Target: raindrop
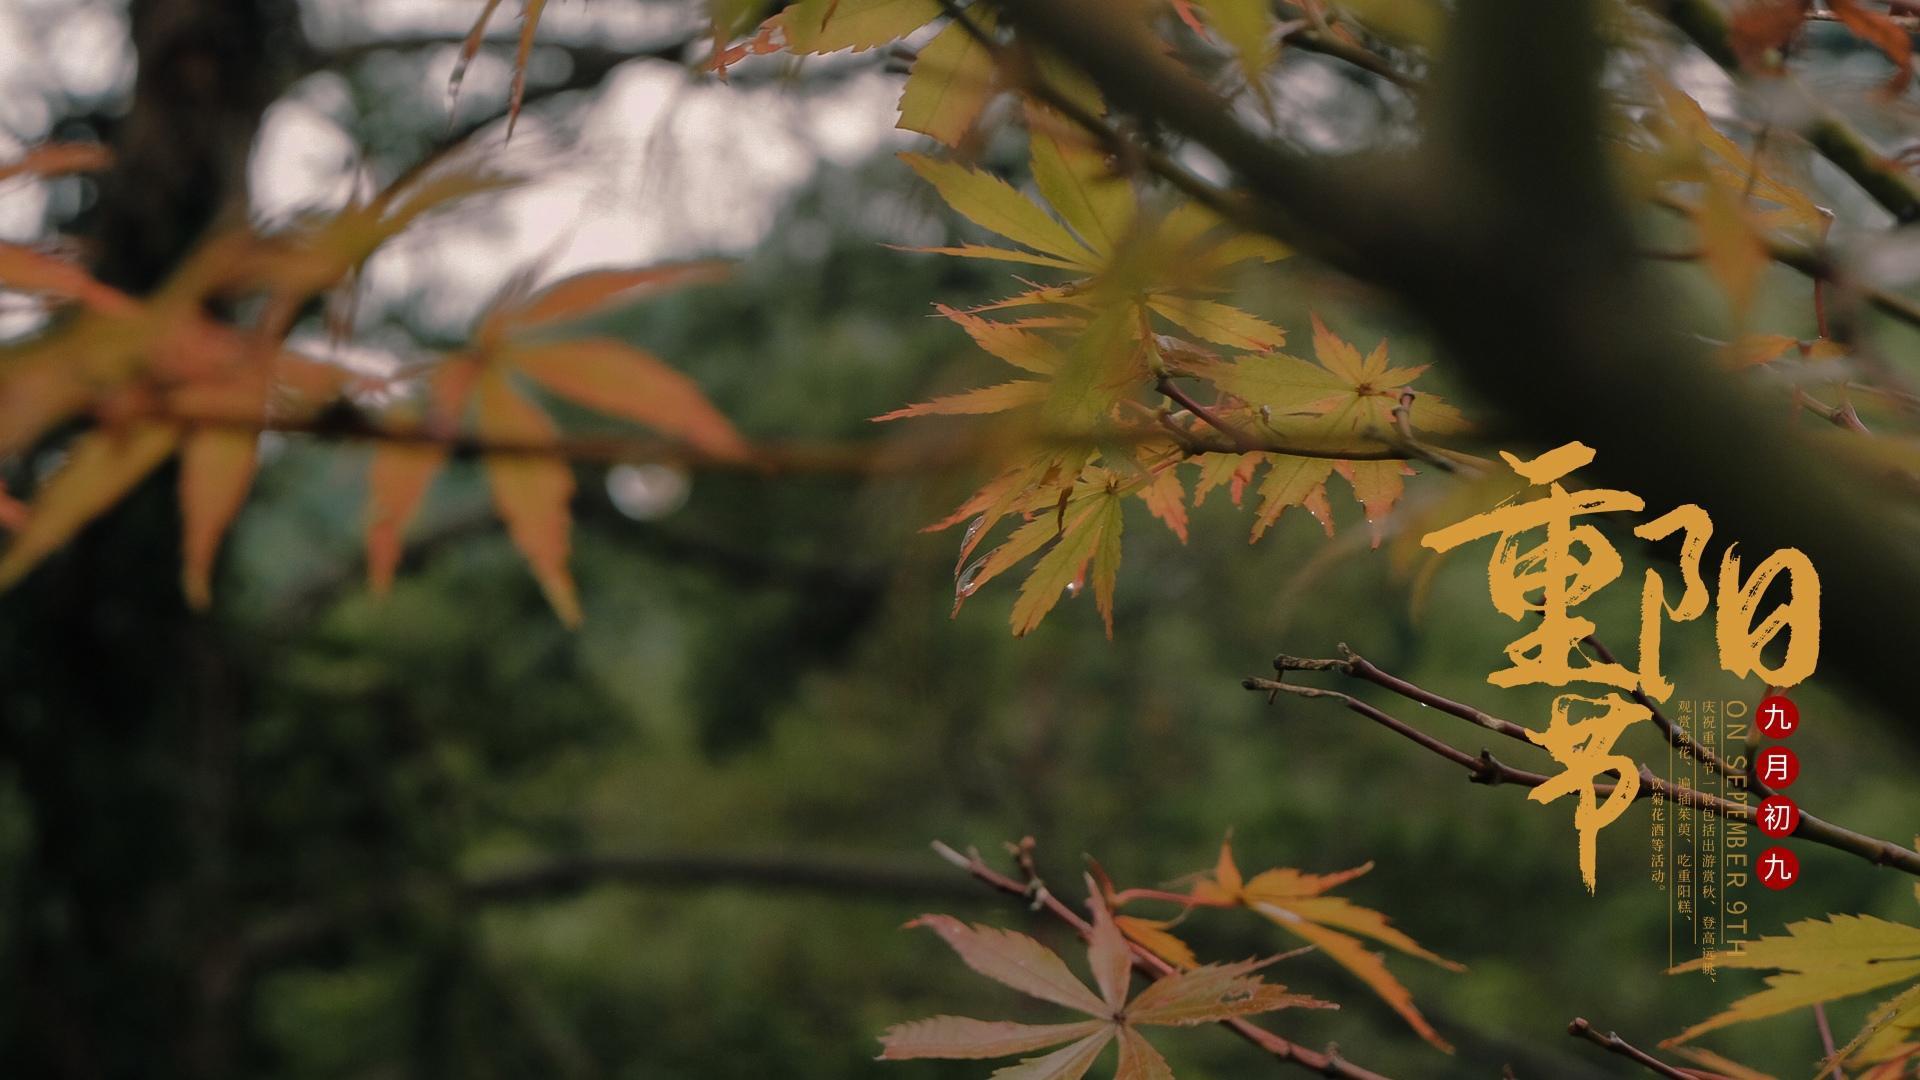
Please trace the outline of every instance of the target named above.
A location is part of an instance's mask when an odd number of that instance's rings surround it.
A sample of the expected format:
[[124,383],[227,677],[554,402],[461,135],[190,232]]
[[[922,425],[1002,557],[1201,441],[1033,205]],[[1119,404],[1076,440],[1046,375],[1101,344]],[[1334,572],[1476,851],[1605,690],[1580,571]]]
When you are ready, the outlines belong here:
[[971,551],[976,539],[987,521],[985,515],[978,516],[970,523],[965,531],[960,549],[960,554],[955,567],[956,577],[960,576],[967,556]]
[[1076,580],[1069,583],[1065,586],[1065,596],[1069,599],[1077,598],[1083,590],[1085,583],[1081,580]]
[[955,593],[958,598],[970,597],[979,587],[979,578],[988,559],[983,556],[966,566],[956,577]]

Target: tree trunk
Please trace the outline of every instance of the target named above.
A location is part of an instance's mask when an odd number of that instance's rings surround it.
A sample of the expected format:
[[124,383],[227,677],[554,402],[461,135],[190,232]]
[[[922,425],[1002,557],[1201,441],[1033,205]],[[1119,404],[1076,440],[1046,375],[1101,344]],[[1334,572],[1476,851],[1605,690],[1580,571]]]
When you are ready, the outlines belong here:
[[[172,468],[157,475],[0,601],[0,751],[17,772],[32,832],[19,881],[11,987],[0,1000],[9,1074],[39,1077],[222,1077],[236,1070],[241,991],[225,958],[233,920],[228,871],[235,750],[248,696],[217,619],[192,615],[184,607],[179,582],[179,524]],[[101,179],[101,200],[86,223],[101,280],[138,294],[154,288],[214,223],[243,213],[247,157],[260,117],[286,78],[284,60],[297,54],[299,25],[293,0],[134,0],[130,13],[139,68],[132,107],[114,134],[115,166]]]

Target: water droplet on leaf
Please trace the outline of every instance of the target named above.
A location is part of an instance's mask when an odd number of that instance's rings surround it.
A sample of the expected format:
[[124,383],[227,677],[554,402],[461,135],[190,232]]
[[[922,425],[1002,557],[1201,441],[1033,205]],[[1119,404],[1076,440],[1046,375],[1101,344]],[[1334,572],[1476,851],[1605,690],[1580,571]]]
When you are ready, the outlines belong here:
[[955,593],[958,598],[970,597],[979,587],[979,577],[988,559],[984,556],[968,564],[956,577]]
[[981,515],[970,522],[964,533],[955,571],[957,578],[961,573],[963,565],[986,521],[985,515]]

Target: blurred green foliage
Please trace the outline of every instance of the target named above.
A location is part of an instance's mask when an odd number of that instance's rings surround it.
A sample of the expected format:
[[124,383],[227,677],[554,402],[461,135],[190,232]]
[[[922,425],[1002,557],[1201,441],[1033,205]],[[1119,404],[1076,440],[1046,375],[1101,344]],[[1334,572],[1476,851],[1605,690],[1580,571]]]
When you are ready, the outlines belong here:
[[[1599,895],[1580,887],[1569,805],[1531,806],[1519,791],[1471,786],[1457,770],[1328,703],[1264,700],[1239,688],[1278,651],[1327,656],[1346,641],[1386,668],[1530,724],[1545,717],[1545,698],[1484,685],[1513,629],[1487,605],[1482,553],[1451,560],[1414,614],[1407,586],[1346,507],[1332,542],[1301,512],[1249,547],[1250,514],[1217,493],[1197,514],[1187,547],[1133,507],[1112,643],[1086,600],[1070,601],[1027,640],[1007,635],[1012,582],[987,589],[950,620],[955,534],[922,535],[979,477],[780,480],[697,474],[685,509],[657,521],[629,521],[607,500],[602,469],[581,468],[575,564],[589,619],[577,634],[558,626],[495,522],[474,467],[460,465],[434,492],[395,595],[382,603],[364,592],[358,550],[363,461],[355,451],[281,443],[238,527],[215,618],[227,663],[248,671],[233,808],[235,920],[263,930],[244,1012],[247,1075],[292,1078],[440,1076],[695,1078],[984,1076],[982,1065],[876,1064],[874,1036],[888,1024],[937,1012],[1043,1018],[968,972],[930,936],[897,929],[930,904],[1066,942],[1011,901],[956,883],[951,903],[891,894],[592,881],[516,902],[463,898],[460,885],[576,854],[638,852],[777,856],[945,873],[926,847],[935,838],[996,855],[1002,842],[1032,834],[1054,889],[1072,897],[1088,854],[1124,884],[1161,884],[1210,865],[1221,836],[1233,829],[1243,868],[1378,866],[1344,891],[1471,971],[1390,962],[1460,1056],[1428,1049],[1348,975],[1312,954],[1283,963],[1271,977],[1344,1006],[1270,1018],[1284,1034],[1401,1076],[1603,1076],[1611,1064],[1561,1033],[1576,1013],[1650,1044],[1757,983],[1667,978],[1666,899],[1647,881],[1645,804],[1602,835]],[[823,173],[730,284],[653,302],[611,328],[674,359],[754,436],[870,437],[866,416],[994,373],[927,304],[987,299],[1005,288],[994,269],[879,247],[875,214],[927,214],[894,161]],[[1873,733],[1818,689],[1804,693],[1804,801],[1832,819],[1896,837],[1913,822],[1900,786],[1849,780],[1874,764]],[[1912,918],[1909,883],[1826,849],[1807,848],[1801,888],[1756,899],[1756,933],[1830,909]],[[1253,1076],[1268,1067],[1238,1041],[1200,1030],[1165,1042],[1182,1078]],[[1289,947],[1259,919],[1203,912],[1184,929],[1204,957],[1232,959]],[[1810,1020],[1739,1031],[1737,1056],[1791,1073],[1816,1055]],[[1282,266],[1246,300],[1300,335],[1307,305],[1339,302]],[[11,883],[36,831],[16,773],[0,783],[0,883]],[[1669,667],[1687,688],[1716,686],[1710,639],[1691,626],[1671,638]],[[1598,615],[1623,650],[1632,635],[1634,562]],[[1473,751],[1475,731],[1397,700],[1361,695]],[[16,889],[0,886],[15,954],[55,912],[19,910]],[[1411,329],[1347,326],[1363,347],[1388,330],[1400,363],[1424,359]],[[1638,731],[1633,745],[1657,756],[1654,732]]]

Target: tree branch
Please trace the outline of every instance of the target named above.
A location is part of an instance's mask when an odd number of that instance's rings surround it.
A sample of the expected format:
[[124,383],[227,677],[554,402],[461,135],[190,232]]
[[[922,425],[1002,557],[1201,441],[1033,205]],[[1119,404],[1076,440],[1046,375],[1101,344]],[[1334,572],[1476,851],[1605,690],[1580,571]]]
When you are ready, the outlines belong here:
[[[1471,781],[1491,785],[1507,783],[1530,788],[1545,784],[1551,777],[1505,765],[1484,749],[1476,756],[1413,727],[1370,704],[1343,692],[1283,682],[1286,671],[1330,671],[1369,682],[1417,703],[1471,722],[1483,729],[1537,749],[1526,728],[1388,674],[1351,651],[1345,659],[1307,659],[1281,655],[1274,663],[1282,679],[1249,678],[1242,681],[1247,689],[1300,696],[1330,699],[1467,770]],[[1790,838],[1833,848],[1920,877],[1920,852],[1830,823],[1803,810],[1799,824]],[[1637,798],[1662,797],[1719,814],[1723,819],[1750,821],[1756,816],[1753,806],[1696,789],[1674,785],[1654,775],[1649,767],[1640,762]],[[1616,785],[1604,782],[1595,784],[1596,796],[1610,795]]]
[[1634,1062],[1653,1074],[1675,1080],[1702,1080],[1701,1073],[1684,1071],[1669,1065],[1640,1050],[1611,1030],[1602,1034],[1585,1019],[1576,1017],[1569,1026],[1568,1035],[1578,1038],[1582,1038],[1605,1050]]
[[[1649,712],[1653,721],[1674,748],[1703,762],[1713,772],[1729,777],[1737,774],[1713,750],[1700,744],[1668,718],[1655,702],[1637,686],[1630,691],[1630,696]],[[1618,662],[1614,654],[1594,635],[1589,635],[1582,640],[1602,662],[1610,664]],[[1766,793],[1762,786],[1761,793]]]
[[1157,388],[1160,393],[1178,403],[1194,416],[1226,436],[1233,448],[1242,452],[1258,449],[1258,441],[1221,418],[1209,408],[1199,403],[1174,382],[1170,376],[1162,375],[1157,381]]
[[1365,71],[1404,89],[1415,89],[1421,85],[1419,78],[1396,70],[1385,58],[1374,52],[1323,33],[1313,27],[1303,27],[1286,34],[1282,39],[1284,43],[1338,60]]
[[[1277,1060],[1312,1073],[1341,1080],[1388,1080],[1384,1076],[1347,1061],[1335,1051],[1316,1052],[1242,1018],[1233,1018],[1219,1023]],[[1027,901],[1034,911],[1044,912],[1086,938],[1092,933],[1090,924],[1037,881],[1021,882],[990,868],[974,853],[964,854],[937,840],[932,847],[940,857],[984,884],[1003,893]],[[1150,979],[1158,979],[1174,973],[1175,969],[1157,956],[1134,943],[1128,942],[1134,965]]]
[[[1688,503],[1711,491],[1718,523],[1745,544],[1799,548],[1824,570],[1828,652],[1892,716],[1906,715],[1910,654],[1904,639],[1885,628],[1909,624],[1920,603],[1920,573],[1910,529],[1891,523],[1869,469],[1778,437],[1774,408],[1755,388],[1728,381],[1679,328],[1671,296],[1638,270],[1628,221],[1601,144],[1600,46],[1592,0],[1547,6],[1527,0],[1462,0],[1428,106],[1435,119],[1429,140],[1413,155],[1310,160],[1248,128],[1234,107],[1161,50],[1139,25],[1104,17],[1096,0],[1026,0],[999,6],[1009,21],[1055,49],[1093,80],[1114,108],[1146,116],[1210,152],[1234,174],[1254,211],[1239,219],[1386,290],[1427,323],[1463,375],[1527,437],[1549,447],[1577,438],[1598,451],[1598,472],[1636,486],[1652,502]],[[1920,745],[1920,728],[1893,729]]]
[[[227,414],[148,410],[114,417],[114,424],[134,420],[204,429],[301,435],[330,440],[441,447],[455,459],[489,456],[550,458],[605,464],[654,462],[718,472],[741,472],[766,476],[817,475],[894,475],[936,471],[961,466],[1006,451],[1005,433],[955,437],[950,432],[874,441],[758,443],[736,453],[705,449],[678,440],[648,435],[575,435],[546,440],[508,440],[414,426],[379,423],[354,409],[333,409],[311,417],[237,417]],[[1190,433],[1177,433],[1192,441],[1194,452],[1257,452],[1343,460],[1400,460],[1418,456],[1409,450],[1381,443],[1275,439],[1249,440],[1246,445],[1197,441]],[[1036,432],[1030,436],[1037,445],[1078,446],[1164,440],[1170,433],[1159,429],[1118,426],[1087,432]]]
[[779,854],[666,854],[587,855],[558,858],[487,876],[449,884],[426,879],[384,886],[345,903],[296,909],[248,927],[236,937],[233,960],[244,969],[258,969],[320,946],[356,929],[438,898],[461,906],[529,902],[573,895],[594,887],[617,884],[653,888],[740,887],[847,895],[865,899],[900,898],[963,902],[978,897],[975,891],[959,887],[950,877],[838,856]]
[[[1903,224],[1920,219],[1920,185],[1899,166],[1874,149],[1866,137],[1834,113],[1808,100],[1801,105],[1809,115],[1802,132],[1814,149],[1855,182],[1868,195]],[[1666,17],[1703,52],[1730,74],[1738,77],[1743,73],[1724,12],[1713,0],[1666,0]]]

